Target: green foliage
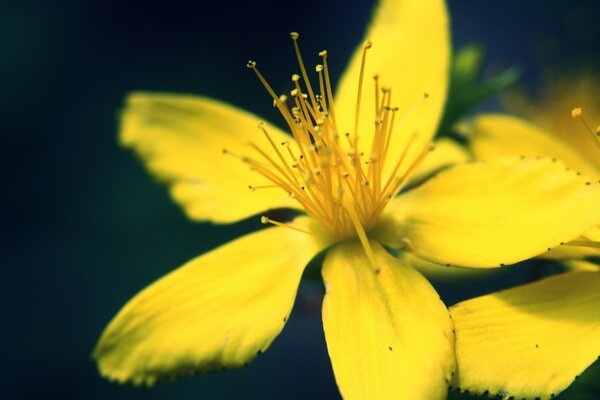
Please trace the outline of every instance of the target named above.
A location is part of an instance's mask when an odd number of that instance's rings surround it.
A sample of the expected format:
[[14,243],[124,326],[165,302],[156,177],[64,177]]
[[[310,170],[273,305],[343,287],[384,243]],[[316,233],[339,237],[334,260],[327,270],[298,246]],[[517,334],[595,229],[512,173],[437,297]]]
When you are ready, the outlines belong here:
[[472,44],[459,49],[453,57],[450,74],[450,84],[448,98],[441,123],[438,132],[439,136],[456,136],[452,129],[454,125],[470,112],[474,107],[483,101],[499,93],[514,84],[519,78],[521,74],[517,67],[512,67],[497,75],[480,83],[485,53],[483,46],[476,44]]

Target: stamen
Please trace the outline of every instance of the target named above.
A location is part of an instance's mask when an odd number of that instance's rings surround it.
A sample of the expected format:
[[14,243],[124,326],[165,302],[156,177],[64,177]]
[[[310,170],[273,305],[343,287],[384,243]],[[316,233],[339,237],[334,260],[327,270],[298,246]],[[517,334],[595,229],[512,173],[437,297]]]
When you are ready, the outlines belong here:
[[263,224],[271,224],[276,226],[288,228],[293,230],[311,235],[315,234],[311,232],[306,230],[301,229],[292,225],[279,222],[271,219],[265,216],[261,216],[260,221]]
[[330,80],[327,59],[327,52],[328,51],[324,50],[318,53],[320,57],[321,55],[323,62],[324,74],[328,101],[327,104],[329,105],[328,112],[330,112],[335,132],[338,132],[333,101],[333,97],[331,84]]
[[292,39],[295,51],[305,84],[312,103],[315,108],[317,107],[317,104],[314,93],[311,86],[301,54],[298,43],[299,34],[296,32],[291,32],[290,35]]
[[276,95],[274,91],[260,72],[257,67],[255,61],[251,60],[247,62],[246,66],[254,72],[273,99],[282,115],[288,124],[293,131],[293,120],[287,108],[279,96]]
[[369,41],[366,41],[363,45],[362,59],[361,62],[359,80],[358,87],[357,100],[355,114],[354,134],[357,135],[358,126],[359,122],[360,108],[362,87],[365,67],[366,63],[366,56],[367,50],[371,48],[373,44]]
[[353,207],[349,207],[347,210],[349,215],[351,219],[359,239],[365,251],[366,256],[370,263],[372,268],[375,270],[377,269],[377,265],[375,259],[374,254],[365,231]]
[[[289,99],[284,95],[277,95],[257,68],[254,60],[247,63],[271,96],[274,105],[279,110],[286,121],[294,141],[282,140],[276,142],[263,123],[258,125],[272,150],[254,143],[247,144],[258,154],[255,159],[224,150],[224,154],[229,154],[239,158],[250,165],[251,170],[258,172],[272,184],[257,186],[247,185],[251,192],[261,189],[280,187],[303,207],[307,214],[319,221],[331,234],[338,238],[358,237],[373,268],[377,271],[375,258],[367,234],[375,225],[382,210],[395,193],[400,190],[427,152],[423,151],[407,163],[408,153],[416,139],[416,134],[397,143],[404,147],[393,165],[386,165],[389,147],[397,144],[391,139],[401,124],[411,116],[427,96],[423,95],[404,115],[400,122],[396,123],[397,107],[392,107],[392,89],[380,87],[378,75],[373,76],[375,95],[373,136],[358,132],[360,126],[362,93],[365,76],[367,50],[372,47],[370,41],[363,44],[354,120],[354,130],[343,135],[347,138],[341,140],[335,117],[334,101],[327,60],[327,51],[319,52],[323,62],[315,67],[318,78],[318,94],[313,91],[298,44],[299,34],[292,32],[291,36],[301,73],[292,75],[294,86]],[[265,216],[260,219],[262,223],[291,228],[305,233],[309,232],[291,225],[272,220]],[[359,143],[361,137],[373,137],[372,143]],[[384,172],[392,169],[390,176],[382,176]]]
[[583,116],[583,112],[582,108],[578,107],[572,109],[571,114],[572,118],[581,120],[589,134],[591,135],[600,150],[600,126],[597,128],[595,134],[592,130],[590,126],[587,122]]
[[248,188],[250,192],[254,192],[258,189],[274,188],[278,188],[281,186],[274,184],[270,185],[262,185],[256,186],[252,185],[248,185]]

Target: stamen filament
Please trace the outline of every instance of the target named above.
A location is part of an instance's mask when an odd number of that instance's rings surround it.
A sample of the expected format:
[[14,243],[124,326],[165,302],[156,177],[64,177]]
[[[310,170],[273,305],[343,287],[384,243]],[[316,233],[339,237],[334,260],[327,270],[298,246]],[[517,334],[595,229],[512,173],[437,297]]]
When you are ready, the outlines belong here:
[[360,70],[358,88],[357,100],[355,113],[354,134],[357,135],[359,121],[360,111],[361,96],[362,88],[364,73],[366,62],[366,56],[367,50],[371,48],[372,44],[368,41],[363,44],[363,49]]
[[594,133],[584,117],[583,116],[583,112],[582,108],[578,107],[575,107],[571,112],[571,114],[572,118],[576,119],[580,119],[588,132],[591,135],[599,149],[600,149],[600,126],[596,131],[596,133]]
[[307,88],[308,93],[310,97],[311,101],[315,108],[317,107],[317,104],[313,90],[305,68],[299,47],[298,42],[299,34],[296,32],[292,32],[290,35],[292,39],[295,51],[301,71],[304,80]]
[[311,232],[303,229],[301,229],[292,225],[279,222],[271,219],[265,216],[261,216],[260,220],[262,224],[271,224],[276,226],[288,228],[294,230],[311,235],[315,234]]

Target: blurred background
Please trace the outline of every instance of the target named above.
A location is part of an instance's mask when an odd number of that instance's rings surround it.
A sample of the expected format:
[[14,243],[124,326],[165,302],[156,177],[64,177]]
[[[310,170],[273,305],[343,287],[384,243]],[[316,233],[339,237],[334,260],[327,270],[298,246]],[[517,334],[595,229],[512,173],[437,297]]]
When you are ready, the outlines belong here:
[[[2,236],[0,292],[2,312],[1,398],[14,399],[133,399],[240,398],[339,399],[326,351],[320,320],[321,289],[317,283],[302,284],[298,301],[288,325],[266,354],[244,369],[193,377],[150,389],[115,385],[101,378],[89,356],[103,328],[124,303],[146,285],[191,258],[260,226],[257,217],[230,226],[190,223],[132,154],[119,148],[116,141],[118,112],[128,91],[143,90],[204,94],[241,106],[275,122],[280,122],[261,86],[244,65],[249,58],[257,60],[275,88],[286,89],[296,64],[288,33],[293,30],[301,32],[301,45],[308,64],[317,63],[316,52],[328,48],[333,76],[339,76],[355,45],[361,40],[373,1],[240,2],[191,2],[171,1],[117,2],[96,0],[47,2],[23,1],[0,1],[0,151],[5,183],[0,211]],[[486,74],[518,64],[523,72],[522,84],[534,90],[545,69],[599,66],[600,4],[596,1],[540,1],[468,2],[449,1],[455,47],[478,41],[487,48]],[[506,277],[479,282],[433,282],[448,304],[514,282],[530,279],[526,269]],[[596,399],[600,390],[598,382],[585,374],[561,399]],[[491,109],[499,107],[497,101],[482,106]]]

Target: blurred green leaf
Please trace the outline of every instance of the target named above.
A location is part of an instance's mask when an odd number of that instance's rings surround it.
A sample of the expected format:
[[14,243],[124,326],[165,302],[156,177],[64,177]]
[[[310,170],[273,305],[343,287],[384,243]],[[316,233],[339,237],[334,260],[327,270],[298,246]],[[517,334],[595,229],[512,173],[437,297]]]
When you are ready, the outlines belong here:
[[450,85],[448,97],[442,120],[438,132],[439,136],[449,136],[457,139],[461,139],[452,129],[454,125],[469,113],[473,108],[486,99],[495,95],[514,84],[520,77],[521,73],[517,67],[512,67],[497,75],[480,83],[481,72],[485,56],[484,47],[478,44],[471,44],[462,48],[455,53],[452,63],[450,74]]

